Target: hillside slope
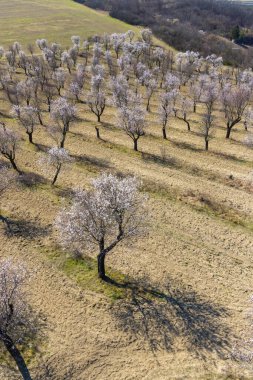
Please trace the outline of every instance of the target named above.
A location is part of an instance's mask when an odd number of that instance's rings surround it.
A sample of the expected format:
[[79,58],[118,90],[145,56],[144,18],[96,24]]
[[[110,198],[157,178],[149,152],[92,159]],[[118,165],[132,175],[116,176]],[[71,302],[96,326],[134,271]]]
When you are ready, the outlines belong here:
[[[199,136],[196,121],[192,119],[192,133],[187,132],[181,122],[173,120],[170,129],[170,141],[162,142],[159,124],[155,121],[157,104],[152,103],[153,111],[149,118],[150,125],[146,136],[140,144],[141,152],[133,152],[131,143],[122,132],[116,129],[115,111],[108,106],[101,129],[102,141],[96,140],[94,129],[95,119],[79,105],[78,113],[79,119],[73,127],[66,146],[77,160],[59,179],[58,185],[53,189],[47,184],[25,186],[6,192],[2,202],[3,211],[12,221],[12,234],[8,234],[4,225],[0,225],[0,249],[2,257],[12,257],[26,262],[32,274],[29,295],[33,307],[45,316],[47,328],[45,332],[46,338],[41,350],[56,374],[51,378],[55,380],[114,379],[120,380],[215,379],[228,379],[222,373],[229,373],[229,364],[226,358],[232,345],[233,336],[241,337],[246,327],[246,312],[253,285],[252,246],[252,224],[244,225],[244,220],[252,219],[252,193],[238,184],[247,181],[252,164],[252,152],[242,144],[244,133],[240,127],[233,131],[233,141],[224,141],[224,128],[220,126],[208,156],[202,149],[203,143]],[[136,281],[146,280],[148,284],[144,291],[136,294],[130,291],[127,300],[112,300],[98,288],[94,287],[95,275],[92,271],[88,273],[89,280],[82,281],[83,272],[72,274],[73,267],[63,271],[65,256],[63,251],[58,259],[55,253],[56,236],[52,231],[52,224],[59,210],[66,201],[70,201],[68,195],[71,188],[88,186],[90,179],[105,171],[135,175],[143,181],[145,191],[149,193],[150,230],[148,236],[137,244],[120,247],[108,257],[108,265]],[[33,147],[24,141],[18,153],[18,163],[22,167],[41,176],[41,169],[38,162],[43,153],[41,149],[50,147],[53,143],[43,127],[37,127],[35,142],[44,142]],[[167,299],[166,303],[151,298],[149,289],[153,287]],[[166,149],[167,159],[163,162],[161,156],[161,147]],[[2,111],[9,112],[8,103],[2,103]],[[12,121],[13,129],[20,130],[16,122]],[[15,378],[2,376],[9,380]]]
[[[147,117],[147,130],[139,145],[140,152],[133,152],[132,142],[118,126],[116,109],[109,102],[111,94],[108,89],[108,104],[103,115],[103,121],[100,125],[83,100],[77,103],[77,117],[68,134],[66,146],[74,160],[60,175],[56,186],[52,187],[40,163],[46,151],[56,143],[49,132],[52,122],[43,97],[43,114],[44,126],[35,126],[34,145],[28,143],[25,131],[15,119],[11,118],[11,106],[4,92],[0,89],[0,118],[21,137],[16,159],[19,167],[27,173],[21,178],[18,186],[8,189],[1,198],[1,213],[10,219],[10,231],[4,223],[0,223],[0,257],[24,262],[31,274],[28,295],[32,308],[41,314],[45,325],[44,338],[39,347],[43,360],[50,369],[50,380],[224,380],[253,379],[249,377],[232,376],[230,353],[234,346],[248,330],[248,306],[253,287],[252,245],[253,218],[251,173],[253,164],[252,149],[245,144],[245,131],[242,123],[233,129],[233,140],[225,139],[226,125],[220,105],[215,106],[216,131],[208,152],[204,151],[204,141],[199,131],[204,112],[204,105],[198,104],[197,113],[190,116],[191,132],[180,119],[171,117],[168,128],[168,140],[163,140],[158,112],[158,100],[162,90],[151,101],[151,110]],[[146,237],[133,243],[122,245],[108,255],[107,266],[113,269],[112,278],[121,282],[119,286],[101,283],[97,278],[95,264],[96,253],[86,249],[84,261],[70,259],[70,255],[59,248],[54,223],[56,217],[63,206],[71,203],[72,191],[75,187],[88,188],[91,180],[104,173],[135,175],[142,183],[143,191],[148,194],[149,229]],[[57,40],[63,45],[68,43],[72,34],[87,35],[128,30],[129,26],[67,0],[37,1],[14,1],[11,7],[7,1],[0,0],[2,6],[1,43],[6,44],[17,38],[24,46],[39,37]],[[3,361],[0,353],[0,379],[15,380],[21,378],[2,368]],[[28,363],[34,374],[37,363],[41,364],[40,356],[36,354],[36,360]],[[70,81],[77,71],[73,70],[63,94],[73,100],[68,91]],[[90,88],[90,72],[84,87],[84,100]],[[19,67],[13,77],[24,78],[24,74]],[[95,129],[98,125],[101,131],[101,140],[97,139]],[[40,369],[41,376],[35,380],[49,380]],[[77,63],[85,63],[80,56]],[[0,69],[6,64],[2,59]],[[33,26],[35,33],[28,33]],[[239,371],[248,373],[239,367]],[[0,163],[5,162],[1,156]]]
[[125,32],[130,29],[138,32],[139,29],[117,20],[109,16],[105,13],[95,11],[71,0],[15,0],[11,1],[5,0],[0,0],[0,46],[9,47],[7,46],[16,41],[20,42],[24,47],[39,38],[45,38],[52,42],[59,42],[63,45],[69,45],[71,35],[80,35],[83,39],[97,34],[110,33]]

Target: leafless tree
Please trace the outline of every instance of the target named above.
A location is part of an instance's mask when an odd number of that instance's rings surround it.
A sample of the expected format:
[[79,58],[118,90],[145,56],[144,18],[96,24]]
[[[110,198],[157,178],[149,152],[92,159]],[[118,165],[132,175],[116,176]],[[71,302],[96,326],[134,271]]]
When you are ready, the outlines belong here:
[[56,182],[61,170],[62,170],[63,166],[64,166],[74,160],[69,156],[69,155],[68,151],[63,148],[53,147],[47,152],[46,156],[44,156],[40,159],[40,163],[43,169],[47,172],[53,170],[54,170],[54,173],[53,178],[51,183],[53,186]]
[[76,73],[74,77],[74,82],[76,82],[80,88],[81,89],[85,88],[84,87],[86,76],[86,69],[85,65],[81,64],[78,64],[77,66]]
[[49,81],[44,85],[43,90],[43,95],[45,96],[46,100],[45,100],[48,107],[48,112],[52,111],[51,110],[51,104],[54,98],[57,93],[57,90],[53,83],[52,85]]
[[10,162],[12,166],[18,173],[18,174],[22,174],[22,171],[17,167],[15,159],[16,159],[16,152],[19,140],[17,135],[11,130],[7,128],[6,127],[4,123],[0,123],[0,153]]
[[28,344],[29,340],[33,337],[36,332],[36,321],[34,317],[34,313],[26,300],[26,294],[24,288],[27,277],[26,273],[20,264],[15,265],[9,260],[1,261],[0,270],[0,339],[4,346],[15,362],[23,379],[26,380],[32,380],[29,370],[20,350],[20,346],[24,346]]
[[184,96],[181,96],[179,99],[177,108],[173,108],[175,109],[175,114],[178,119],[181,120],[186,123],[188,131],[191,131],[189,119],[188,117],[189,115],[192,111],[192,101],[188,98]]
[[122,47],[123,43],[125,39],[125,36],[122,34],[113,33],[111,36],[111,39],[114,51],[115,51],[117,59],[119,58],[119,53]]
[[33,144],[33,133],[35,129],[36,124],[38,121],[38,111],[35,107],[29,106],[13,106],[12,112],[17,118],[22,126],[24,127],[29,139],[29,142]]
[[[101,118],[106,106],[106,100],[104,92],[101,90],[98,91],[91,91],[89,95],[88,94],[88,98],[87,102],[90,109],[92,113],[93,113],[97,116],[97,120],[100,124]],[[99,127],[97,126],[96,125],[95,130],[96,128],[97,138],[101,138],[100,137]]]
[[213,115],[207,113],[206,115],[205,113],[202,119],[201,129],[200,132],[204,139],[205,143],[205,150],[207,151],[209,147],[209,142],[212,137],[213,137],[214,119]]
[[31,101],[31,99],[33,99],[35,95],[34,84],[34,82],[32,78],[30,78],[24,81],[20,81],[17,85],[17,93],[19,101],[19,105],[20,104],[22,99],[24,99],[26,103],[27,106],[29,106]]
[[105,57],[109,70],[109,75],[111,76],[115,76],[116,72],[115,68],[114,68],[112,56],[111,52],[108,50],[107,49],[105,53]]
[[144,136],[146,124],[145,119],[145,112],[140,104],[140,100],[136,96],[136,101],[131,104],[122,107],[118,109],[118,124],[119,128],[123,129],[128,136],[133,140],[134,144],[134,150],[138,152],[138,141],[140,137]]
[[133,237],[143,232],[145,216],[145,204],[146,198],[138,192],[139,183],[135,178],[119,178],[111,174],[103,174],[97,179],[93,181],[93,190],[89,191],[77,191],[73,204],[70,209],[66,209],[62,211],[57,220],[56,224],[58,228],[60,241],[65,247],[70,247],[74,250],[82,251],[87,246],[98,247],[98,254],[97,258],[98,266],[98,275],[103,280],[107,279],[105,272],[105,261],[106,255],[116,247],[122,241]]
[[210,77],[206,77],[206,80],[204,85],[201,99],[205,105],[206,106],[207,114],[209,114],[211,115],[214,109],[214,106],[217,101],[219,98],[219,90],[218,86],[216,82],[211,81]]
[[166,139],[167,139],[167,127],[170,115],[172,114],[173,110],[173,100],[169,91],[168,93],[166,93],[162,94],[160,104],[158,109],[161,122],[162,122],[162,130],[163,138]]
[[61,94],[61,90],[64,88],[66,80],[66,74],[63,68],[58,68],[53,74],[53,79],[56,87],[58,91],[59,97]]
[[48,47],[48,44],[46,39],[37,39],[36,41],[36,45],[42,50]]
[[129,84],[127,80],[124,75],[121,74],[111,80],[111,85],[113,96],[113,104],[117,107],[121,108],[119,107],[127,106],[129,95],[128,97],[129,91]]
[[196,113],[196,110],[198,102],[200,102],[201,96],[203,91],[203,87],[201,82],[197,81],[192,81],[190,85],[189,92],[189,96],[191,97],[193,104],[193,112]]
[[64,51],[61,56],[61,60],[63,65],[66,65],[69,72],[70,75],[71,73],[71,71],[74,66],[75,65],[73,60],[70,55],[69,52],[65,51]]
[[80,96],[82,93],[82,89],[79,85],[77,81],[74,81],[70,83],[69,88],[70,93],[74,96],[77,102],[80,102]]
[[52,128],[51,130],[55,136],[58,141],[59,134],[60,136],[60,143],[59,141],[60,148],[64,148],[65,140],[71,124],[75,119],[76,117],[76,107],[69,103],[65,98],[59,97],[59,98],[53,101],[51,107],[51,111],[50,113],[52,120],[56,122],[57,126],[56,128]]
[[158,84],[155,78],[151,78],[151,79],[145,82],[146,91],[147,101],[146,109],[149,113],[150,111],[150,103],[152,96],[157,89],[158,85]]
[[20,51],[19,54],[18,58],[19,58],[18,62],[18,66],[23,69],[26,76],[28,76],[28,71],[30,66],[30,62],[29,58],[25,53],[24,51]]
[[226,138],[229,138],[233,127],[241,121],[245,110],[249,102],[251,93],[249,87],[245,85],[233,87],[229,86],[224,88],[222,94],[222,98],[227,125]]

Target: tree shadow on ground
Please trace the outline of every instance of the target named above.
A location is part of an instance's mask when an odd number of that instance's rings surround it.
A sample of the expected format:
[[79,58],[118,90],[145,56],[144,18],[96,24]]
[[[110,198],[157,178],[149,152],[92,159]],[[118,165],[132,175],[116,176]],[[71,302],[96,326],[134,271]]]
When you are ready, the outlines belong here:
[[45,153],[49,151],[50,150],[50,146],[44,144],[38,143],[36,143],[34,144],[38,152],[39,151],[40,151]]
[[[13,119],[12,115],[11,117],[10,114],[0,111],[0,116],[5,118],[6,119]],[[0,98],[0,100],[4,100],[6,99]]]
[[73,157],[76,162],[79,163],[86,165],[91,165],[100,169],[108,169],[112,167],[111,162],[107,160],[103,159],[99,159],[95,157],[91,157],[87,155],[74,155],[70,156]]
[[114,131],[118,130],[116,126],[110,122],[101,121],[100,123],[102,127],[103,127],[108,130]]
[[173,145],[179,148],[184,149],[190,150],[196,152],[201,152],[204,150],[201,148],[199,148],[189,143],[180,141],[170,141],[172,144]]
[[[34,375],[34,380],[57,380],[59,379],[59,375],[57,370],[55,369],[54,364],[57,363],[58,358],[56,357],[52,357],[45,361],[41,357],[40,364],[32,371]],[[61,380],[67,380],[74,379],[75,371],[74,365],[72,365],[66,370],[64,376],[61,372]]]
[[161,291],[158,286],[153,286],[145,279],[135,283],[124,283],[122,284],[112,281],[113,285],[125,288],[127,293],[126,299],[115,302],[112,311],[113,315],[116,320],[119,327],[147,343],[153,352],[162,349],[168,351],[173,351],[174,342],[176,338],[183,339],[184,346],[190,352],[203,359],[207,358],[210,353],[214,353],[223,359],[229,354],[232,336],[233,335],[223,319],[229,315],[227,310],[219,305],[204,299],[195,291],[180,284],[176,284],[172,279],[168,279],[167,285],[163,286]]
[[213,152],[211,153],[219,158],[222,158],[228,160],[240,163],[244,163],[247,164],[248,162],[248,161],[242,158],[240,158],[234,155],[226,153],[220,152]]
[[48,180],[46,178],[39,174],[31,172],[25,172],[17,178],[20,184],[26,187],[34,187],[41,184],[47,184],[48,182]]
[[64,198],[71,199],[75,196],[76,192],[73,188],[67,187],[63,188],[55,186],[54,189],[54,190],[58,197]]
[[168,157],[170,156],[164,157],[162,157],[158,155],[154,154],[146,153],[147,152],[142,152],[141,155],[142,159],[147,162],[152,162],[157,164],[174,168],[179,169],[183,168],[182,167],[182,166],[178,160],[174,157]]
[[3,224],[5,234],[9,237],[21,237],[28,240],[33,240],[38,238],[43,237],[49,234],[51,230],[50,226],[45,227],[40,225],[37,221],[33,220],[19,219],[5,218],[5,220]]

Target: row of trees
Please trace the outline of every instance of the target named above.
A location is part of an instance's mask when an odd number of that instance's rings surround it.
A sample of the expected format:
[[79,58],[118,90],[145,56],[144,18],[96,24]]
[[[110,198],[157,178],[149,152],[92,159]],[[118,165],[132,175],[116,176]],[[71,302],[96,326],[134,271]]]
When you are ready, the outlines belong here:
[[[21,134],[9,126],[10,122],[6,117],[15,118],[27,137],[30,144],[34,144],[34,133],[38,127],[47,132],[55,143],[39,161],[43,169],[53,168],[52,183],[54,185],[63,166],[71,163],[73,159],[66,148],[66,141],[73,124],[78,118],[79,110],[89,111],[97,117],[96,136],[100,138],[100,126],[106,107],[114,109],[116,116],[116,126],[133,140],[133,147],[137,152],[139,139],[145,135],[148,124],[149,115],[153,114],[161,129],[161,136],[165,141],[168,137],[168,129],[175,117],[184,123],[188,132],[191,133],[191,115],[199,115],[199,132],[205,142],[205,149],[208,150],[209,142],[217,122],[216,115],[222,109],[226,126],[226,138],[229,138],[232,130],[238,123],[243,122],[245,130],[250,129],[253,118],[251,107],[253,84],[253,74],[251,70],[224,69],[222,59],[214,55],[203,58],[199,53],[191,52],[173,54],[158,46],[154,46],[151,32],[145,28],[137,41],[133,33],[106,35],[102,37],[95,36],[92,41],[85,41],[81,44],[80,36],[72,36],[72,46],[65,50],[57,43],[50,44],[44,39],[36,41],[41,54],[37,55],[34,45],[29,46],[29,56],[24,52],[19,43],[15,43],[7,50],[0,48],[1,66],[0,75],[1,91],[10,109],[9,115],[0,114],[0,153],[11,165],[13,172],[6,166],[0,168],[0,193],[4,192],[16,180],[15,171],[19,177],[23,173],[16,161],[16,153],[21,140]],[[98,276],[103,280],[107,280],[105,265],[106,256],[124,240],[131,239],[144,234],[146,229],[147,199],[139,190],[140,184],[136,178],[116,176],[112,174],[103,174],[92,182],[92,190],[77,190],[71,206],[63,209],[58,216],[55,222],[60,244],[70,250],[81,256],[86,248],[97,251]],[[0,339],[15,361],[24,379],[31,380],[31,376],[18,347],[22,340],[27,339],[34,330],[30,330],[31,320],[27,306],[19,289],[24,280],[23,271],[7,262],[0,267],[0,295]],[[8,219],[1,215],[2,222],[8,223]]]
[[[250,104],[252,100],[253,82],[252,70],[233,70],[225,68],[221,57],[213,55],[204,58],[198,53],[189,51],[175,55],[154,44],[152,34],[149,29],[143,29],[137,41],[134,33],[130,31],[124,34],[114,34],[101,37],[95,36],[92,41],[81,42],[79,35],[71,37],[72,46],[64,51],[59,44],[54,43],[50,45],[43,39],[36,41],[42,55],[35,55],[35,46],[29,45],[30,56],[24,53],[19,43],[15,43],[7,50],[0,48],[1,63],[0,80],[3,95],[10,105],[10,117],[16,118],[19,124],[27,134],[29,143],[34,144],[33,136],[38,124],[47,131],[56,143],[39,161],[43,169],[53,168],[52,183],[54,185],[63,166],[70,163],[74,160],[65,148],[67,136],[74,122],[78,117],[78,110],[88,110],[97,116],[96,135],[100,139],[99,126],[106,107],[113,107],[117,116],[116,125],[132,139],[134,150],[138,151],[138,141],[146,132],[148,125],[148,115],[152,112],[161,127],[161,135],[165,141],[168,137],[168,128],[174,118],[181,120],[186,126],[188,132],[191,133],[191,115],[197,114],[200,118],[199,133],[204,140],[206,151],[216,125],[216,115],[222,108],[226,125],[226,138],[229,138],[233,128],[242,121],[246,130],[251,129],[253,114]],[[20,135],[12,129],[7,127],[3,116],[0,125],[0,152],[20,176],[24,173],[16,163],[16,153],[20,140]],[[113,182],[117,183],[117,178],[103,177],[99,186],[104,182],[104,191],[95,188],[92,193],[78,193],[75,205],[67,219],[75,218],[84,221],[86,215],[73,216],[73,212],[82,209],[81,204],[84,203],[86,210],[95,202],[92,197],[103,199],[102,195],[108,185],[113,190]],[[108,200],[104,202],[110,205],[109,210],[104,210],[106,220],[110,220],[109,229],[118,230],[118,236],[106,247],[104,236],[95,239],[100,247],[100,253],[109,251],[110,246],[114,247],[126,235],[122,223],[122,216],[113,221],[117,214]],[[129,186],[133,195],[136,183],[129,181],[124,186]],[[70,223],[71,233],[76,234],[74,227],[74,221]],[[105,277],[104,271],[99,267],[100,278]],[[95,225],[104,226],[104,222],[100,221]],[[87,231],[92,227],[84,226]],[[93,231],[93,237],[99,235]],[[71,237],[72,243],[76,239]],[[90,209],[87,215],[92,214]],[[80,237],[76,237],[79,243]],[[67,237],[67,233],[62,234]]]
[[[135,41],[133,32],[95,37],[91,51],[91,42],[85,40],[81,47],[80,37],[72,36],[73,47],[63,50],[59,44],[54,43],[50,45],[43,39],[37,41],[37,45],[42,53],[43,57],[34,54],[35,46],[29,45],[30,57],[23,52],[19,43],[15,43],[6,51],[0,47],[1,66],[0,79],[3,93],[11,105],[10,116],[15,117],[26,132],[30,143],[33,143],[33,136],[38,124],[45,127],[58,146],[49,152],[48,162],[56,167],[56,173],[52,182],[55,182],[63,163],[69,160],[68,151],[63,151],[67,135],[78,114],[77,109],[89,110],[97,117],[96,134],[100,139],[99,124],[107,107],[116,107],[117,126],[125,132],[133,141],[134,150],[138,150],[138,141],[143,136],[148,125],[148,113],[152,112],[151,107],[152,102],[158,103],[157,112],[157,122],[161,124],[162,136],[167,140],[167,130],[173,118],[177,118],[186,124],[188,131],[191,131],[190,118],[201,104],[201,119],[199,131],[205,142],[206,151],[216,123],[215,116],[218,107],[222,106],[226,123],[226,138],[229,138],[233,127],[243,121],[246,129],[252,122],[252,111],[249,106],[252,97],[253,75],[251,70],[230,70],[223,67],[221,58],[214,55],[203,58],[198,53],[190,52],[173,54],[153,45],[152,34],[147,28],[141,32],[141,39]],[[22,174],[16,163],[16,149],[20,138],[1,121],[0,152],[8,159],[15,170]],[[23,77],[16,74],[23,70]]]

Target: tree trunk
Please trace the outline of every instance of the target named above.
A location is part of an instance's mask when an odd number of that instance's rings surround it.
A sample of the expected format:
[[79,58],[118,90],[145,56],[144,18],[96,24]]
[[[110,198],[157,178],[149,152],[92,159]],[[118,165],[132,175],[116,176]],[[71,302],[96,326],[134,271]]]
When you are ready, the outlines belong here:
[[11,338],[9,336],[5,335],[3,341],[4,344],[7,350],[14,360],[24,380],[32,380],[32,379],[26,364],[20,352],[13,342]]
[[19,175],[23,174],[22,171],[19,170],[14,160],[14,159],[11,158],[9,159],[13,168],[13,169],[17,171]]
[[66,131],[64,131],[62,137],[62,139],[60,143],[60,148],[64,148],[66,136]]
[[134,150],[137,151],[138,151],[138,140],[136,139],[134,139]]
[[194,102],[193,112],[196,113],[196,103]]
[[102,252],[97,256],[98,270],[98,274],[99,278],[102,278],[100,279],[105,280],[106,277],[105,272],[105,254],[106,253]]
[[205,150],[208,151],[209,141],[207,140],[205,140]]
[[227,124],[227,129],[226,138],[229,138],[233,127],[241,121],[241,117],[238,117],[238,118],[234,120],[231,122],[228,121]]
[[29,139],[29,141],[32,145],[33,143],[33,132],[27,132]]
[[96,135],[99,140],[100,138],[100,134],[99,127],[95,127],[96,131]]
[[167,139],[166,129],[164,126],[162,129],[163,135],[163,139]]
[[191,131],[190,124],[185,118],[185,121],[187,125],[188,131]]
[[57,179],[61,169],[62,164],[59,164],[59,165],[56,171],[55,175],[51,184],[54,185]]
[[231,126],[230,128],[229,123],[227,123],[227,130],[226,135],[226,139],[230,138],[231,130]]
[[148,98],[147,106],[146,107],[146,111],[149,112],[150,112],[150,98]]
[[38,113],[38,119],[41,126],[43,126],[43,123],[40,113]]

